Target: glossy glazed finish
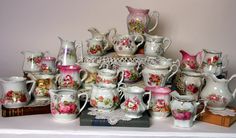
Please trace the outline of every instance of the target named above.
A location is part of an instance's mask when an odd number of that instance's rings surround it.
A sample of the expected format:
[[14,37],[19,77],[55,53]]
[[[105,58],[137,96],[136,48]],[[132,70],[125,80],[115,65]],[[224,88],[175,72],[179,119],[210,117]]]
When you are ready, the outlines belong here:
[[[151,97],[151,92],[145,92],[143,88],[136,86],[129,86],[131,87],[123,88],[121,86],[121,90],[122,90],[124,94],[125,100],[121,105],[121,109],[124,110],[126,116],[130,117],[131,118],[140,118],[145,110],[149,109],[149,105]],[[147,102],[147,106],[143,101],[143,96],[145,95],[148,94],[149,96],[149,98]]]
[[76,53],[77,47],[79,47],[83,45],[78,45],[77,46],[76,41],[72,41],[64,40],[60,37],[58,37],[61,43],[60,49],[57,57],[57,64],[60,65],[74,65],[77,61],[77,57]]
[[152,118],[158,119],[162,119],[167,117],[170,113],[170,97],[169,93],[171,92],[171,89],[167,87],[163,87],[156,86],[152,87],[145,87],[146,92],[147,91],[151,91],[152,98],[151,98],[149,111],[150,111]]
[[[58,90],[56,90],[50,89],[49,94],[50,92],[51,101],[51,105],[50,103],[51,109],[51,113],[54,119],[63,122],[71,121],[77,118],[78,114],[82,111],[87,103],[88,99],[88,94],[86,93],[79,93],[78,95],[77,91],[64,89]],[[85,101],[83,106],[81,108],[80,105],[80,100],[79,100],[81,96],[85,96]]]
[[96,108],[101,111],[108,111],[108,112],[113,110],[117,108],[120,104],[119,92],[115,85],[112,84],[108,86],[110,87],[102,87],[97,85],[93,85],[90,100],[90,105],[95,108]]
[[43,58],[45,53],[41,52],[24,51],[23,51],[20,53],[24,55],[23,71],[26,72],[38,72],[40,71],[40,67],[42,59]]
[[105,39],[98,37],[94,38],[92,38],[88,40],[87,41],[87,54],[91,56],[101,56],[105,54],[109,47],[108,46],[108,41]]
[[151,16],[155,18],[155,22],[153,27],[149,28],[149,26],[148,26],[150,22],[149,9],[139,9],[133,8],[129,6],[126,6],[127,10],[128,8],[129,13],[127,17],[127,23],[129,34],[141,34],[148,33],[154,30],[157,26],[159,20],[158,18],[159,16],[157,11],[153,11],[151,14]]
[[204,79],[202,74],[198,72],[187,71],[183,71],[178,73],[180,74],[176,76],[175,84],[177,88],[177,90],[180,94],[185,95],[192,95],[196,101],[200,98],[199,97],[201,91],[204,84]]
[[199,69],[201,62],[202,58],[201,60],[202,56],[202,51],[197,53],[196,55],[191,55],[185,51],[184,50],[180,50],[180,52],[182,55],[182,57],[180,68],[182,71],[195,71],[199,70]]
[[207,107],[210,109],[215,110],[224,110],[227,105],[235,98],[236,93],[236,89],[235,88],[232,94],[228,86],[228,84],[232,79],[236,77],[236,74],[232,75],[229,80],[225,79],[219,79],[213,74],[211,74],[207,73],[206,75],[205,73],[206,83],[206,84],[202,91],[200,95],[201,98],[207,101],[208,101]]
[[[120,56],[133,56],[137,50],[140,45],[144,42],[144,40],[143,36],[138,34],[136,35],[130,35],[126,34],[122,35],[117,34],[113,39],[112,44],[113,42],[114,48],[114,49],[117,55]],[[136,41],[137,41],[138,38],[140,40],[137,45],[135,42]]]
[[[34,80],[26,81],[26,78],[14,76],[7,78],[1,78],[0,81],[2,86],[3,98],[3,106],[7,108],[17,108],[22,107],[28,104],[28,103],[31,99],[31,95],[33,91],[35,88],[35,82]],[[30,83],[32,83],[30,90],[28,92],[26,85]]]
[[[59,67],[60,74],[57,75],[56,80],[58,82],[60,90],[61,89],[69,89],[78,90],[82,84],[83,81],[87,78],[88,74],[86,70],[80,69],[80,67],[76,65],[73,65],[69,66],[59,66],[58,69]],[[82,75],[83,73],[83,77]]]
[[205,111],[205,107],[198,115],[197,113],[197,109],[200,104],[200,102],[197,102],[195,101],[193,96],[189,95],[180,95],[176,92],[172,92],[171,95],[173,97],[171,102],[170,103],[172,115],[174,119],[174,126],[177,127],[186,127],[184,128],[192,127],[194,122],[199,114],[204,112]]
[[169,67],[165,65],[163,67],[161,64],[157,64],[147,63],[142,71],[143,80],[146,87],[147,86],[164,86],[167,81],[178,71],[179,66],[177,64],[173,64]]
[[108,32],[102,33],[98,31],[99,30],[93,27],[89,28],[88,31],[92,34],[92,38],[98,38],[103,39],[103,40],[108,42],[108,48],[105,49],[107,50],[111,50],[113,47],[112,42],[111,42],[113,37],[115,36],[117,31],[116,30],[115,28],[112,28],[107,31]]
[[144,34],[144,35],[146,38],[145,44],[144,47],[144,52],[145,56],[154,57],[162,56],[169,47],[171,43],[171,40],[169,38],[155,35]]

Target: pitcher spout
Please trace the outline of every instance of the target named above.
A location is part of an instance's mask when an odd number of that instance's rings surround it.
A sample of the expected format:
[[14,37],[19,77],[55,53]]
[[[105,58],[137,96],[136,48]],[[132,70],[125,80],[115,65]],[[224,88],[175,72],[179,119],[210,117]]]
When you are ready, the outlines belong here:
[[87,30],[92,34],[92,38],[96,37],[101,36],[101,34],[96,28],[92,27]]

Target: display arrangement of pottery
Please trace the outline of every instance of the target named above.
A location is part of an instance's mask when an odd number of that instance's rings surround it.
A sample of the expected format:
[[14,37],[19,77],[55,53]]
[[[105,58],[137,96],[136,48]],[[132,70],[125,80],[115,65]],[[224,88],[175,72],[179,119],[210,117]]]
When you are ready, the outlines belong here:
[[[167,119],[172,113],[173,125],[176,127],[192,127],[197,116],[204,112],[205,107],[214,110],[225,110],[227,106],[236,96],[236,88],[232,94],[227,84],[236,77],[236,73],[228,79],[224,78],[220,79],[228,64],[228,59],[220,51],[208,50],[204,49],[196,54],[189,53],[184,50],[180,50],[183,59],[173,59],[164,57],[166,51],[169,49],[172,42],[170,38],[163,36],[148,34],[157,27],[159,19],[159,12],[153,11],[151,17],[149,14],[149,9],[138,9],[127,6],[129,12],[127,19],[128,34],[119,34],[115,27],[110,29],[104,33],[99,32],[96,28],[92,27],[88,29],[92,36],[86,40],[86,47],[76,42],[59,37],[60,44],[57,57],[49,56],[47,52],[33,52],[28,50],[21,52],[24,56],[23,67],[24,77],[15,76],[7,78],[1,78],[0,82],[3,87],[3,94],[2,105],[7,108],[16,108],[25,106],[32,100],[41,100],[50,99],[52,117],[57,120],[62,122],[66,122],[75,120],[87,105],[99,111],[108,113],[116,110],[121,109],[125,116],[132,119],[142,117],[144,112],[149,111],[153,119]],[[140,45],[144,46],[144,55],[136,54]],[[77,49],[82,47],[82,51],[87,51],[86,55],[82,52],[78,60]],[[198,106],[204,102],[204,108],[199,113]],[[151,19],[155,20],[154,26],[150,26]],[[82,100],[84,102],[83,106],[79,107]],[[29,83],[33,84],[27,89]]]

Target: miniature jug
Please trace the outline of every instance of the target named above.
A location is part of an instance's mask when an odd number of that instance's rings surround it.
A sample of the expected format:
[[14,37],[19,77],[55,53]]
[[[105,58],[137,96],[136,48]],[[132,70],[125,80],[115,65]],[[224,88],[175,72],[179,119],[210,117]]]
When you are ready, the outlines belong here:
[[82,86],[84,87],[82,88],[88,89],[92,89],[92,84],[95,84],[96,83],[97,73],[100,67],[100,65],[96,63],[90,62],[92,63],[88,62],[81,62],[83,63],[79,63],[79,65],[80,67],[88,72],[88,76],[85,80]]
[[87,54],[91,56],[101,56],[105,54],[109,47],[108,46],[108,41],[106,39],[100,38],[92,38],[88,40],[87,41]]
[[166,64],[161,64],[165,62],[159,62],[160,64],[156,64],[155,64],[151,62],[147,63],[141,73],[142,73],[143,79],[145,86],[164,86],[171,77],[178,71],[179,65],[177,64],[173,64],[170,66],[164,65]]
[[111,42],[113,37],[115,36],[117,31],[115,30],[117,29],[113,28],[109,29],[106,33],[102,33],[98,31],[99,30],[93,27],[89,28],[88,31],[92,34],[92,38],[102,38],[102,39],[107,41],[108,43],[108,48],[106,49],[107,51],[112,49],[113,47],[112,42]]
[[77,57],[76,52],[77,48],[82,46],[82,44],[78,45],[77,46],[76,41],[72,41],[64,40],[60,37],[58,37],[61,43],[60,49],[57,57],[57,64],[60,65],[74,65],[77,61]]
[[146,92],[147,91],[151,91],[152,95],[151,98],[152,96],[150,103],[150,110],[149,108],[152,118],[159,119],[166,118],[170,113],[170,97],[169,93],[171,92],[171,89],[165,86],[166,87],[155,86],[151,86],[153,87],[145,87]]
[[24,55],[23,71],[24,72],[26,73],[31,72],[39,72],[40,70],[40,66],[42,59],[45,56],[43,55],[47,52],[43,53],[45,52],[37,52],[27,51],[23,51],[20,53]]
[[[140,45],[144,42],[144,40],[143,36],[138,34],[136,35],[131,35],[125,34],[123,35],[115,35],[117,36],[113,37],[113,41],[112,42],[114,46],[114,49],[117,55],[120,56],[133,56],[137,50]],[[138,38],[140,40],[137,44],[135,43]]]
[[177,73],[177,74],[175,78],[175,85],[177,89],[178,92],[182,95],[192,95],[196,101],[198,101],[200,94],[201,91],[203,87],[204,83],[204,78],[202,74],[203,73],[198,72],[188,71],[184,71]]
[[195,55],[191,55],[185,51],[184,50],[180,50],[180,52],[182,55],[182,57],[180,68],[182,71],[197,71],[199,69],[202,59],[202,51],[199,52]]
[[60,66],[58,67],[60,72],[61,73],[56,76],[56,82],[58,82],[60,90],[61,89],[71,89],[78,90],[82,84],[83,81],[87,78],[88,74],[86,70],[82,69],[80,69],[80,67],[76,65],[69,65],[67,66]]
[[36,86],[33,92],[33,95],[36,100],[50,99],[49,98],[49,90],[52,89],[56,89],[56,87],[55,76],[50,74],[39,74],[41,73],[37,74],[29,73],[28,76],[30,79],[36,81]]
[[114,63],[118,66],[118,70],[121,71],[125,72],[122,74],[124,75],[123,78],[123,82],[126,83],[133,83],[138,81],[141,76],[139,72],[140,72],[140,66],[141,64],[133,62],[116,62],[118,63]]
[[[26,78],[22,77],[12,76],[13,77],[5,78],[1,78],[0,80],[3,90],[3,106],[7,108],[17,108],[22,107],[28,104],[31,99],[31,94],[35,88],[35,81],[33,80],[26,81]],[[30,90],[28,92],[26,85],[30,83],[32,83]]]
[[143,35],[146,37],[146,41],[144,47],[144,54],[147,56],[151,57],[155,57],[162,56],[169,47],[171,43],[171,40],[169,38],[161,36],[145,34]]
[[[96,80],[96,84],[103,87],[108,87],[112,84],[116,85],[122,83],[123,79],[123,71],[121,72],[121,71],[113,70],[106,68],[107,69],[102,69],[98,71],[98,74]],[[121,76],[120,81],[119,78],[119,74],[121,73]],[[119,82],[117,81],[119,80]]]
[[[121,109],[124,111],[126,116],[132,118],[139,118],[143,115],[141,114],[148,109],[149,109],[149,105],[151,98],[151,92],[145,92],[143,88],[136,86],[130,86],[128,87],[120,87],[120,88],[124,94],[125,100],[121,105]],[[145,95],[149,95],[148,101],[147,102],[147,106],[143,101],[143,96]]]
[[154,26],[149,29],[150,19],[149,13],[149,9],[139,9],[133,8],[129,6],[126,6],[129,12],[129,15],[127,17],[127,23],[129,34],[141,34],[148,33],[154,30],[157,26],[159,19],[159,15],[157,11],[153,11],[151,17],[153,17],[155,18],[155,22]]
[[[76,119],[79,114],[85,107],[87,103],[88,99],[88,95],[86,92],[77,94],[79,93],[76,92],[78,91],[65,89],[57,90],[50,89],[49,92],[51,100],[51,104],[50,105],[51,109],[51,113],[54,119],[58,120],[56,121],[67,122]],[[80,107],[80,98],[81,96],[85,96],[85,101],[82,107]]]
[[195,101],[193,96],[191,95],[180,95],[175,91],[169,94],[172,96],[172,100],[170,103],[170,104],[172,115],[174,119],[174,126],[177,127],[192,127],[193,123],[196,119],[201,113],[205,112],[205,108],[206,102],[204,102],[204,107],[202,111],[198,113],[197,112],[198,107],[200,104],[200,102]]
[[202,71],[206,73],[212,73],[216,75],[217,76],[221,75],[223,71],[223,69],[225,69],[228,65],[229,61],[227,57],[227,55],[223,56],[222,57],[222,52],[218,51],[203,49],[203,59],[201,67]]
[[204,75],[206,79],[206,84],[202,91],[201,92],[200,97],[205,100],[208,101],[207,106],[209,109],[216,110],[224,110],[227,105],[235,98],[236,93],[236,89],[235,88],[232,94],[231,92],[228,85],[231,80],[236,77],[236,74],[232,75],[229,80],[225,79],[219,79],[213,74],[209,73],[205,73]]
[[96,108],[101,111],[107,111],[107,112],[111,111],[115,109],[119,106],[120,103],[119,92],[118,88],[116,88],[116,85],[112,84],[109,85],[109,87],[102,87],[95,84],[94,84],[92,88],[92,90],[90,100],[90,105],[95,108]]

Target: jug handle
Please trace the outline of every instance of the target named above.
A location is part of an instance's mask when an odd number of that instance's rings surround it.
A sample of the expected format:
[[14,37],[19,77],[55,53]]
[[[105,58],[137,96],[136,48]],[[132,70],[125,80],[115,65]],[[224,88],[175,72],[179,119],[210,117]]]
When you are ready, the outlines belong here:
[[[232,75],[228,81],[229,82],[234,78],[236,77],[236,74],[235,74],[233,75]],[[235,88],[232,95],[233,95],[233,98],[236,98],[236,88]],[[229,83],[227,84],[229,85]],[[229,87],[230,86],[228,86],[228,87]]]
[[[205,110],[207,106],[208,101],[204,101],[203,99],[204,107],[201,112],[200,112],[193,117],[193,121],[195,121],[199,115],[200,115],[205,112]],[[197,108],[197,107],[196,106],[196,108]]]
[[124,92],[123,92],[125,87],[126,87],[128,86],[124,83],[120,83],[120,85],[119,83],[117,87],[119,94],[120,100],[122,100],[124,96]]
[[116,77],[118,77],[121,72],[121,78],[119,82],[118,81],[118,86],[121,85],[124,79],[124,71],[118,71]]
[[104,39],[103,42],[104,40],[105,44],[104,50],[105,52],[108,48],[109,50],[109,45],[108,41]]
[[200,65],[201,65],[203,61],[203,51],[201,51],[196,54],[197,56],[196,55],[196,60],[199,66]]
[[[172,72],[171,75],[168,76],[167,81],[175,74],[176,74],[179,68],[179,66],[175,64],[174,63],[171,67],[170,72]],[[175,66],[175,71],[173,71],[174,69]]]
[[[222,69],[226,68],[227,67],[229,63],[228,56],[226,55],[225,54],[222,58],[222,62],[223,66],[222,64]],[[223,64],[224,63],[226,64]]]
[[[87,80],[88,74],[87,70],[81,69],[80,68],[79,74],[81,81],[81,82],[85,81],[86,78]],[[84,72],[84,74],[81,79],[81,72]]]
[[165,37],[163,40],[163,48],[164,52],[168,49],[172,42],[169,38]]
[[148,32],[152,32],[157,26],[159,22],[159,13],[157,11],[153,11],[151,17],[155,17],[156,21],[155,19],[155,23],[154,25],[150,30],[149,28]]
[[[84,103],[82,107],[80,109],[78,113],[79,114],[82,110],[83,112],[83,110],[85,107],[88,101],[88,94],[86,92],[80,93],[77,95],[79,100],[81,96],[84,95],[85,95],[86,98]],[[79,101],[80,103],[80,100]]]
[[61,74],[57,74],[55,78],[55,84],[59,84],[58,83],[60,84],[62,80]]
[[149,92],[146,92],[142,95],[144,96],[145,95],[149,95],[149,98],[148,99],[146,108],[149,109],[150,107],[151,94],[151,91],[147,91]]
[[135,40],[134,38],[135,42],[138,38],[141,38],[141,42],[140,42],[135,46],[139,47],[142,43],[143,45],[144,39],[144,37],[142,35],[138,34],[135,36]]
[[36,81],[34,80],[29,80],[25,82],[27,83],[26,84],[32,83],[32,85],[29,91],[28,92],[31,98],[31,95],[36,86]]

